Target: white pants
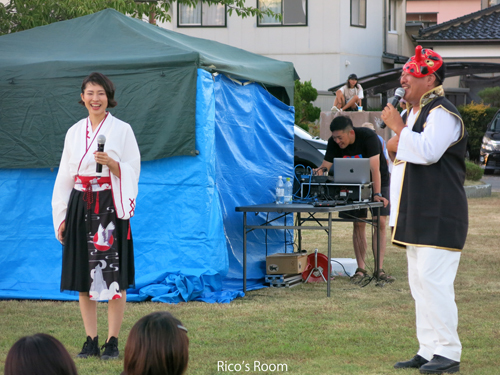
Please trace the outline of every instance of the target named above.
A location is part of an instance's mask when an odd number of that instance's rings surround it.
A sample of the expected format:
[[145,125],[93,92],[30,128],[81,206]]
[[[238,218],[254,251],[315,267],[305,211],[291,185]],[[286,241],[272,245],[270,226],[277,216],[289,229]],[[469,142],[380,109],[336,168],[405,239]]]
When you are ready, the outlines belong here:
[[460,259],[460,252],[424,247],[407,246],[408,270],[408,276],[411,293],[415,301],[417,338],[420,346],[418,354],[429,361],[436,354],[455,361],[460,361],[462,347],[457,333],[458,317],[458,311],[455,301],[454,282]]

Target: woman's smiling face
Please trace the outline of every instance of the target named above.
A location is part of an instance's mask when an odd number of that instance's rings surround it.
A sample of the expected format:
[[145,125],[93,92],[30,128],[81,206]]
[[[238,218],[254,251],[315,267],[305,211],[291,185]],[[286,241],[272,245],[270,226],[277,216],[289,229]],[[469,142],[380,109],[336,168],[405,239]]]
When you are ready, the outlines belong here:
[[81,98],[90,114],[88,115],[99,116],[104,115],[108,106],[108,100],[105,89],[100,85],[89,82],[86,86],[83,93],[81,94]]

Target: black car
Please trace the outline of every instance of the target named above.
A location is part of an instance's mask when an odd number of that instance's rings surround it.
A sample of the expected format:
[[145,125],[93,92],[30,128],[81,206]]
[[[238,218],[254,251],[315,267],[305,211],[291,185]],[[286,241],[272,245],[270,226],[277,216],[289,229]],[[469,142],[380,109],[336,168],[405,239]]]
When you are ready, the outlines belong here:
[[294,127],[294,165],[297,166],[302,165],[306,170],[307,167],[316,168],[320,166],[323,161],[327,146],[327,141],[324,140],[318,137],[312,137],[307,131],[296,125]]
[[480,157],[479,159],[481,167],[484,169],[484,174],[493,174],[495,170],[500,170],[500,110],[495,115],[493,119],[490,124],[488,124],[487,130],[483,138],[482,145],[480,151]]
[[301,175],[310,175],[313,169],[319,167],[322,163],[326,152],[327,142],[318,137],[312,137],[307,131],[296,125],[294,127],[294,156],[295,176],[293,184],[293,191],[295,196],[300,196],[300,182],[302,178]]

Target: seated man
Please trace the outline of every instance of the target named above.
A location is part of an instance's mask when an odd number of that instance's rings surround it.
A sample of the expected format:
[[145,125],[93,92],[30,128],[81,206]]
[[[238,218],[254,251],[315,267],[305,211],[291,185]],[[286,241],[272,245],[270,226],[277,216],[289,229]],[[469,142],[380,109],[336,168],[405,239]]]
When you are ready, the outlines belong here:
[[362,86],[357,83],[358,81],[356,74],[350,74],[347,81],[346,85],[342,86],[336,93],[334,104],[331,110],[334,112],[343,111],[357,111],[359,106],[361,106],[361,102],[364,97]]

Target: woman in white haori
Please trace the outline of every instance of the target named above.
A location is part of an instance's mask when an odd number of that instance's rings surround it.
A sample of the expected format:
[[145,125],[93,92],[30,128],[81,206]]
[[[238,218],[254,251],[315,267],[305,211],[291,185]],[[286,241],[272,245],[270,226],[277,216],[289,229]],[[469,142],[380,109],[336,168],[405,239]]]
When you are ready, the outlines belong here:
[[[112,116],[106,109],[116,106],[114,84],[102,73],[92,73],[83,80],[80,103],[88,109],[89,116],[73,125],[67,132],[62,156],[52,198],[53,218],[56,237],[63,245],[61,291],[79,292],[79,303],[87,337],[79,357],[99,356],[103,359],[118,358],[118,337],[124,313],[127,289],[135,285],[133,244],[129,219],[134,215],[140,170],[140,153],[134,134],[130,125]],[[97,332],[97,301],[108,301],[108,335],[101,357]],[[104,141],[104,150],[97,151],[97,140]],[[97,164],[101,164],[102,171],[98,172]]]

